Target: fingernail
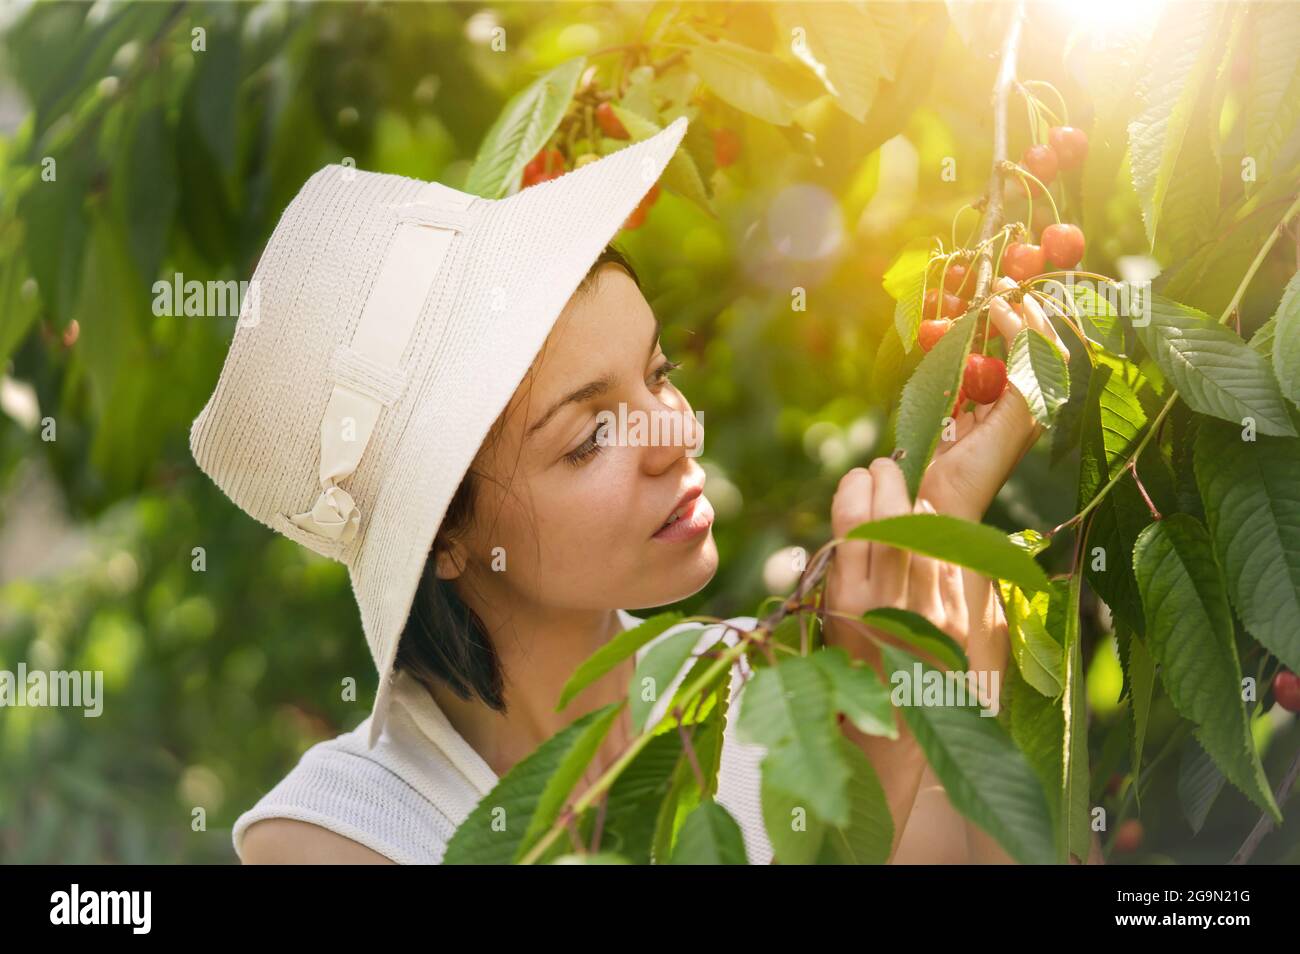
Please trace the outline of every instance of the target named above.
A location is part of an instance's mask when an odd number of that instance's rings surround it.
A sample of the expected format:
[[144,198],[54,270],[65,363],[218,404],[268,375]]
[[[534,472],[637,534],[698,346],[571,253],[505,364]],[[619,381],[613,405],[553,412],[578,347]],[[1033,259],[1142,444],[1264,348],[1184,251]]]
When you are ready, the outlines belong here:
[[903,448],[897,448],[890,454],[890,459],[896,462],[900,461],[906,457],[906,450]]

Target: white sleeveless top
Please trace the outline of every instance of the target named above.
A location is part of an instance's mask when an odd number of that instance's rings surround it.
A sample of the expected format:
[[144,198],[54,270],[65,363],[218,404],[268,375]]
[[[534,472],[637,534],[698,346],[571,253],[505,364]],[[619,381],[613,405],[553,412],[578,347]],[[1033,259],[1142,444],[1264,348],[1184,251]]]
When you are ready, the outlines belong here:
[[[401,864],[438,864],[455,829],[499,780],[494,771],[450,723],[427,689],[408,673],[399,671],[394,688],[394,702],[386,725],[373,749],[367,749],[369,717],[352,731],[314,745],[304,753],[295,767],[250,809],[238,817],[231,833],[235,850],[242,860],[243,835],[253,822],[275,817],[299,820],[329,829]],[[752,671],[743,657],[732,666],[731,698],[724,730],[716,800],[735,818],[741,828],[750,864],[769,864],[773,853],[763,824],[760,795],[760,764],[766,752],[765,746],[740,743],[735,730],[745,693],[736,694]],[[651,720],[659,720],[695,660],[691,657],[651,712]],[[694,652],[701,652],[717,639],[718,625],[704,630]],[[656,637],[636,652],[638,662],[653,644],[682,629],[681,624]],[[735,617],[726,623],[744,631],[756,625],[755,617]],[[625,629],[642,620],[618,610]],[[724,642],[733,646],[739,637],[734,631],[723,631]]]

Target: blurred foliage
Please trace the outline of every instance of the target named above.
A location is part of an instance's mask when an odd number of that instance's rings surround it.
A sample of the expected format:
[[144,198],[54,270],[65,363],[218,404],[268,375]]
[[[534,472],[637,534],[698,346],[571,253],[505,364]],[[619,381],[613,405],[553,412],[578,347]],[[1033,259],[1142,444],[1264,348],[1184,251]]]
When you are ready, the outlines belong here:
[[[0,82],[27,107],[20,125],[0,142],[0,357],[57,427],[57,441],[12,414],[0,415],[0,481],[5,489],[51,474],[87,544],[75,561],[49,574],[8,581],[0,595],[0,667],[103,667],[107,702],[99,720],[61,709],[0,710],[0,861],[231,861],[230,823],[286,772],[309,745],[353,727],[367,715],[374,677],[344,570],[241,516],[191,462],[187,433],[220,371],[235,319],[154,316],[151,286],[157,278],[248,279],[282,208],[314,170],[331,161],[463,186],[480,144],[508,99],[546,70],[586,54],[602,87],[622,86],[635,65],[618,45],[653,39],[668,16],[740,49],[711,53],[740,58],[780,87],[765,119],[742,110],[746,90],[723,90],[719,64],[700,57],[694,68],[719,88],[691,99],[701,130],[732,129],[743,145],[735,165],[704,169],[712,211],[668,190],[643,227],[619,236],[664,324],[664,351],[684,364],[677,381],[710,428],[706,458],[722,568],[682,610],[732,616],[793,583],[778,550],[816,547],[829,536],[829,500],[842,473],[889,449],[898,388],[917,358],[890,351],[894,305],[880,281],[898,250],[934,234],[948,236],[953,214],[982,191],[989,166],[997,22],[963,2],[917,6],[875,76],[843,76],[853,96],[811,98],[812,74],[780,51],[781,14],[767,4],[562,3],[328,4],[99,4],[46,3],[10,14],[0,50]],[[1140,204],[1128,177],[1125,136],[1142,49],[1139,30],[1079,40],[1061,8],[1036,5],[1022,59],[1021,74],[1051,81],[1071,104],[1073,124],[1093,130],[1087,177],[1064,190],[1062,213],[1085,224],[1091,269],[1119,275],[1118,258],[1148,250]],[[1108,615],[1088,593],[1083,621],[1094,711],[1091,746],[1101,779],[1128,771],[1129,708],[1121,705]],[[1025,459],[986,520],[1007,530],[1051,527],[1073,514],[1077,452],[1052,463],[1047,439]],[[1197,838],[1175,812],[1147,816],[1147,860],[1218,861],[1234,850],[1259,815],[1231,788],[1215,801]],[[1190,245],[1161,260],[1195,259],[1198,281],[1183,301],[1206,308],[1227,299],[1244,269]],[[1270,315],[1289,272],[1275,255],[1242,303],[1249,328]],[[1276,194],[1240,198],[1247,230],[1276,221]],[[1153,781],[1159,805],[1176,805],[1180,761],[1173,751]],[[1295,825],[1265,841],[1257,860],[1297,860]],[[1161,696],[1151,712],[1150,740],[1166,739],[1180,720]],[[1031,143],[1027,123],[1011,126],[1012,156]],[[357,703],[340,701],[340,681],[351,676],[361,686]],[[1044,556],[1056,573],[1068,569],[1068,552]],[[807,290],[807,311],[791,307],[794,287]],[[191,830],[194,808],[206,809],[206,831]],[[938,174],[946,158],[956,157],[955,180]],[[193,570],[194,547],[204,548],[206,570]]]

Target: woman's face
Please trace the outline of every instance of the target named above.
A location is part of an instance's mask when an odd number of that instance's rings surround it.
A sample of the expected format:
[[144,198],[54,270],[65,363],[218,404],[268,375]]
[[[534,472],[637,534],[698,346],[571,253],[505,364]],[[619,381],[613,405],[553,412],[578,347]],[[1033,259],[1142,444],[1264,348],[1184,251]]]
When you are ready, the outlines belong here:
[[[711,529],[713,512],[702,491],[705,475],[696,458],[704,434],[687,401],[666,376],[672,366],[659,347],[658,322],[636,283],[621,266],[609,262],[600,267],[586,291],[571,298],[526,378],[507,407],[498,438],[475,464],[481,476],[472,525],[460,542],[472,568],[470,593],[497,605],[559,611],[649,608],[672,603],[699,591],[715,573],[718,556]],[[684,498],[695,497],[674,526],[660,531]]]

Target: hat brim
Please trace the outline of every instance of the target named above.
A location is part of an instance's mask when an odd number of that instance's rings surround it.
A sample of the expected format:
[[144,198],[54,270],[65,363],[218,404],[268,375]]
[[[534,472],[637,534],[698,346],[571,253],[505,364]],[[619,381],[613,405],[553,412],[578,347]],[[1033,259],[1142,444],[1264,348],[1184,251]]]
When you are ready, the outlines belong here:
[[[594,262],[665,169],[684,136],[689,121],[682,116],[655,135],[549,181],[539,183],[503,199],[486,202],[462,249],[464,268],[445,324],[456,327],[457,354],[438,347],[416,377],[412,413],[389,461],[359,551],[350,565],[351,583],[380,679],[370,718],[368,745],[373,747],[381,734],[392,701],[394,665],[399,642],[434,538],[454,494],[495,420],[508,404],[575,290]],[[457,315],[461,302],[495,302],[493,310]],[[458,321],[473,321],[478,326],[466,330]],[[425,317],[439,304],[430,300]]]

